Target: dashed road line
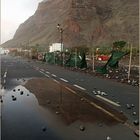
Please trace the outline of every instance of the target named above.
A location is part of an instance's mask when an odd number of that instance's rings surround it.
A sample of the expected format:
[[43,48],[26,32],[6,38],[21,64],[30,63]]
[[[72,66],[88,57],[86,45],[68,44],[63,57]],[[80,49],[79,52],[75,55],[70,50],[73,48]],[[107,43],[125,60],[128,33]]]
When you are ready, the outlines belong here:
[[4,74],[3,78],[6,78],[7,74],[7,70]]
[[86,90],[86,89],[78,85],[74,84],[73,86],[74,86],[82,90]]
[[39,72],[43,74],[44,74],[44,72],[40,71]]
[[4,85],[6,82],[5,78],[3,81]]
[[54,79],[53,80],[53,81],[59,84],[60,84],[60,82]]
[[42,71],[46,71],[44,69],[40,69]]
[[97,95],[95,96],[109,103],[118,107],[120,107],[120,105],[116,103],[115,102],[108,99],[99,95]]
[[55,74],[51,74],[53,77],[57,77]]
[[61,78],[59,79],[63,81],[65,82],[68,82],[68,80]]
[[[112,113],[105,109],[99,105],[98,105],[95,103],[91,101],[84,97],[82,98],[89,103],[91,105],[95,107],[100,110],[106,114],[110,116],[116,120],[120,122],[121,122],[123,121]],[[78,93],[67,87],[64,87],[73,93],[81,97],[82,97],[82,96],[78,94]],[[76,86],[77,88],[77,85]]]
[[49,78],[50,76],[45,73],[41,71],[38,71],[47,77]]
[[65,87],[66,89],[75,94],[76,94],[76,92],[68,87]]
[[44,74],[45,76],[49,78],[50,76],[46,74]]
[[50,74],[50,72],[46,71],[47,74]]
[[92,102],[87,99],[85,99],[88,103],[92,105],[98,109],[102,111],[110,116],[120,122],[122,122],[122,120],[107,110],[102,107],[98,105],[93,102]]

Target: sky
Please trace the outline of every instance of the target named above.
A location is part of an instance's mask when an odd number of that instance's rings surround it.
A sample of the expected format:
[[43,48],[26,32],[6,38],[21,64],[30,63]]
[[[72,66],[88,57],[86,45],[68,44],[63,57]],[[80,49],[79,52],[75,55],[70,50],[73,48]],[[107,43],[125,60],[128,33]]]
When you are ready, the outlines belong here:
[[16,31],[20,24],[24,22],[27,19],[34,14],[38,6],[38,3],[44,0],[1,0],[1,43],[3,43],[10,39],[12,39]]

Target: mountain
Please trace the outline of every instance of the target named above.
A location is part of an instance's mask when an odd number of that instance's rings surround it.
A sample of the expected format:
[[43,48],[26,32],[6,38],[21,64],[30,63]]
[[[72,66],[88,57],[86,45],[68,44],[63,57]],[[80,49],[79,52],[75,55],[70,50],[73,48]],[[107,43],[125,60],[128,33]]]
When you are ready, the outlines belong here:
[[52,43],[60,42],[60,32],[56,29],[57,24],[61,24],[62,28],[64,29],[63,36],[64,43],[65,47],[86,46],[100,46],[105,45],[103,46],[111,45],[113,41],[122,40],[133,43],[136,46],[138,46],[139,34],[138,30],[139,26],[139,0],[45,0],[39,3],[38,7],[36,11],[32,16],[19,26],[12,40],[9,40],[1,46],[8,47],[17,47],[28,44],[31,45],[39,44],[42,46],[47,46]]

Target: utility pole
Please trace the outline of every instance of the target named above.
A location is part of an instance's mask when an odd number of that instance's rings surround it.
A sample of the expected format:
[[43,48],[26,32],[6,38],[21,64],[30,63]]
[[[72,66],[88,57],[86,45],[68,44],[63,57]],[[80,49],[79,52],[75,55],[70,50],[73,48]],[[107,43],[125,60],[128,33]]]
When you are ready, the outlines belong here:
[[95,71],[95,65],[94,52],[94,48],[92,48],[92,67],[94,73]]
[[75,68],[77,68],[77,48],[75,48]]
[[59,29],[61,40],[61,65],[64,66],[64,55],[63,52],[64,54],[63,49],[64,51],[63,46],[63,32],[64,32],[63,28],[60,28],[61,25],[59,23],[57,26],[58,31]]
[[130,78],[131,69],[132,57],[132,45],[131,43],[130,50],[130,56],[129,63],[128,76],[128,81]]

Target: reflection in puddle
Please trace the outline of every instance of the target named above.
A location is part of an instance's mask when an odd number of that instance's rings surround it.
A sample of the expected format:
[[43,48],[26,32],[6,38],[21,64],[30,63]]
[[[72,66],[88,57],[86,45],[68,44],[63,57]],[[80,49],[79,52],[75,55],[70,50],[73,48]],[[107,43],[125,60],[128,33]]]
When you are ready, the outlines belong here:
[[[40,113],[39,109],[38,102],[34,95],[27,90],[27,89],[22,86],[18,86],[11,91],[5,91],[4,93],[2,107],[2,139],[5,140],[29,140],[27,139],[36,140],[40,139],[44,140],[45,138],[49,138],[53,140],[59,139],[56,134],[55,135],[51,128],[50,127],[47,131],[47,133],[43,131],[44,129],[42,128],[46,127],[48,128],[47,120],[44,120]],[[16,100],[13,100],[13,98],[16,98]]]
[[82,99],[78,96],[73,94],[65,88],[56,83],[51,80],[45,79],[34,79],[28,81],[25,86],[32,92],[36,95],[37,98],[40,105],[47,108],[50,108],[56,112],[56,114],[61,116],[66,124],[69,125],[76,121],[88,122],[92,123],[97,122],[103,122],[108,125],[113,125],[118,123],[117,121],[108,115],[104,113],[98,109],[92,106],[88,103],[86,101],[80,100]]

